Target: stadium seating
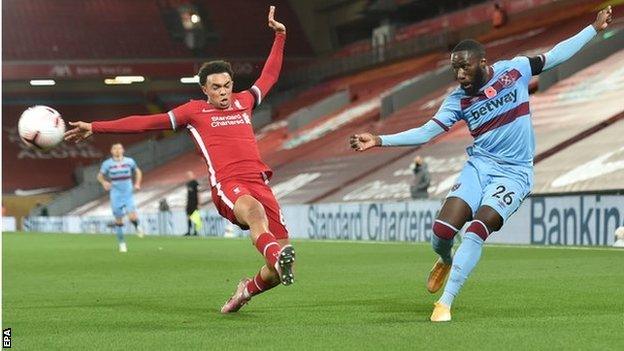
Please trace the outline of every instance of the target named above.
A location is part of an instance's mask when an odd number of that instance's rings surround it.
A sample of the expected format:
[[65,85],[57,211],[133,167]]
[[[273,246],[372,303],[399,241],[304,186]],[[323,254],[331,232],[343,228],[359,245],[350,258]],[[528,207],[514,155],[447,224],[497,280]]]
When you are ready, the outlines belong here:
[[[165,25],[159,2],[148,0],[92,0],[84,1],[64,0],[48,1],[26,0],[8,0],[3,2],[3,60],[68,60],[91,59],[168,58],[194,57],[191,51],[182,43],[172,39]],[[253,43],[266,43],[271,41],[272,35],[269,30],[258,30],[266,25],[265,12],[271,2],[267,0],[255,1],[234,0],[230,1],[194,1],[207,10],[210,22],[221,38],[217,44],[209,45],[202,56],[253,57],[262,56]],[[292,56],[311,56],[312,50],[293,12],[284,1],[279,7],[279,15],[289,26],[289,34],[291,38],[286,52]],[[21,23],[30,23],[26,27]],[[21,28],[16,31],[9,28]],[[74,30],[78,25],[81,30]]]
[[[533,123],[536,135],[536,150],[537,158],[535,174],[536,184],[534,193],[590,190],[595,191],[614,189],[621,183],[621,177],[612,173],[621,168],[617,160],[621,158],[617,135],[624,133],[624,126],[621,122],[624,112],[624,104],[616,95],[624,89],[624,77],[621,65],[624,50],[560,82],[544,93],[535,94],[531,99]],[[335,191],[322,198],[323,201],[343,201],[409,198],[409,183],[412,177],[408,168],[415,154],[421,155],[429,165],[432,174],[431,195],[435,197],[444,196],[458,174],[462,163],[466,158],[464,148],[473,142],[464,125],[454,127],[450,132],[434,141],[434,146],[428,145],[418,149],[404,148],[403,156],[390,164],[378,161],[383,167],[374,173],[363,172],[362,177],[349,184],[337,186]],[[386,120],[376,131],[382,133],[390,133],[420,125],[435,111],[428,102],[433,96],[429,96],[405,108]],[[585,174],[572,184],[573,174],[561,179],[564,175],[579,166],[598,167],[609,162],[613,163],[606,171],[598,171],[596,176],[584,180]],[[585,136],[583,131],[592,130],[596,125],[601,127],[595,135]],[[540,160],[540,154],[554,150],[554,156]],[[567,141],[573,146],[558,151],[558,146]],[[349,163],[358,168],[358,161],[345,159],[342,164]],[[422,118],[409,121],[404,117],[420,114]],[[446,94],[442,88],[437,94],[441,97]],[[596,157],[603,162],[596,165],[589,161],[595,162]]]
[[[406,148],[375,150],[362,155],[354,153],[348,146],[348,136],[358,131],[371,131],[377,133],[392,133],[420,125],[433,115],[444,97],[455,84],[441,88],[397,111],[383,120],[379,121],[379,101],[382,96],[401,82],[447,63],[447,53],[434,53],[405,61],[330,80],[300,94],[302,98],[301,106],[294,102],[278,107],[278,117],[282,119],[305,105],[341,89],[349,89],[352,101],[345,109],[324,117],[291,134],[287,130],[283,121],[279,120],[258,133],[258,144],[264,159],[276,171],[272,183],[274,191],[282,203],[305,203],[321,201],[350,201],[396,199],[406,199],[409,195],[409,184],[412,178],[409,167],[415,154],[424,156],[432,174],[431,195],[438,198],[444,196],[453,183],[466,158],[464,148],[473,141],[463,123],[459,123],[447,133],[431,142],[436,147]],[[538,139],[537,152],[542,154],[596,125],[613,118],[624,110],[619,99],[607,94],[596,102],[596,106],[583,106],[588,97],[572,94],[572,88],[598,72],[618,72],[618,62],[622,62],[622,56],[614,56],[592,66],[532,98],[533,118]],[[533,54],[544,50],[574,33],[588,23],[588,15],[582,15],[569,20],[552,23],[520,33],[513,33],[502,39],[496,39],[487,43],[488,56],[491,61],[512,57],[519,54]],[[157,192],[153,197],[180,197],[180,185],[185,181],[184,172],[190,169],[201,175],[205,166],[197,155],[189,154],[146,175],[146,184],[150,188],[172,186],[171,191]],[[543,165],[551,180],[560,168],[557,151],[555,155],[538,162],[537,173]],[[614,84],[610,79],[604,79],[602,85],[598,82],[589,88],[601,93],[605,84]],[[623,125],[614,120],[613,124],[600,132],[612,134]],[[597,105],[603,110],[582,121],[584,111],[595,110]],[[536,191],[554,191],[541,186],[536,186]],[[155,206],[147,200],[143,206]],[[555,160],[552,167],[548,166],[550,160]],[[562,127],[562,120],[569,121]],[[566,116],[561,116],[564,109]]]
[[619,115],[619,121],[562,150],[538,163],[535,169],[535,193],[551,193],[599,191],[608,191],[621,190],[624,183],[624,148],[621,140],[624,132],[624,112]]

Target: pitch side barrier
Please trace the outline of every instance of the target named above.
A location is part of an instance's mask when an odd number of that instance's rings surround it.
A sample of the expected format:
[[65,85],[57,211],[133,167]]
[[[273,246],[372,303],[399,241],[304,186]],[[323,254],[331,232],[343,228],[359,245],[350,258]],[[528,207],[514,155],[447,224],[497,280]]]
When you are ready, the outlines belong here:
[[[427,242],[431,240],[431,228],[440,208],[441,200],[424,200],[422,201],[308,204],[304,205],[284,205],[283,212],[292,238],[323,240],[384,241]],[[534,196],[527,198],[516,214],[512,216],[501,231],[493,234],[487,241],[494,243],[536,245],[571,246],[612,246],[615,229],[624,225],[624,195],[593,195]],[[33,217],[23,220],[24,231],[83,233],[113,233],[112,217],[89,217],[65,216],[61,217]],[[181,235],[186,232],[186,216],[183,210],[163,213],[140,213],[143,230],[149,235]],[[199,231],[202,236],[231,236],[246,237],[247,233],[235,227],[218,215],[215,209],[201,210],[202,227]],[[132,232],[131,226],[127,225],[126,232]]]

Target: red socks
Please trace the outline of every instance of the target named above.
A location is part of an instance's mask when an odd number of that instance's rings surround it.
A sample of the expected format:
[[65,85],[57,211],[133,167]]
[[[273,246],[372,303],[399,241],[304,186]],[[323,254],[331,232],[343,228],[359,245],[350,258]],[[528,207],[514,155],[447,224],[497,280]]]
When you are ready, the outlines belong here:
[[260,271],[253,279],[248,282],[246,286],[246,290],[247,296],[251,297],[257,295],[278,285],[279,283],[271,285],[271,284],[264,281],[261,276]]
[[257,249],[265,258],[270,267],[274,267],[278,257],[281,248],[279,244],[271,233],[262,233],[257,239],[255,245]]

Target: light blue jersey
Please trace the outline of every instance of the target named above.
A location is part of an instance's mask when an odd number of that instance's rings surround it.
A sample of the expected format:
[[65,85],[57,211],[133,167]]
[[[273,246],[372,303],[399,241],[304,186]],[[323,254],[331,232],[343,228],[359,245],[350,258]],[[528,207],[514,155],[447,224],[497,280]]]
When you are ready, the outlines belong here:
[[[530,59],[522,56],[510,60],[500,61],[491,66],[492,77],[480,90],[476,96],[467,95],[461,87],[456,88],[444,101],[434,118],[420,127],[395,134],[380,136],[382,146],[407,146],[423,144],[447,130],[460,119],[465,121],[474,139],[474,144],[467,148],[469,158],[457,181],[447,196],[462,198],[470,207],[474,214],[480,206],[486,205],[495,209],[505,221],[516,210],[533,187],[533,161],[535,150],[535,138],[531,120],[528,86],[533,74]],[[543,69],[538,69],[537,73],[555,67],[568,59],[577,52],[596,35],[596,30],[590,25],[574,36],[558,44],[540,57]]]
[[124,157],[119,162],[111,158],[104,161],[101,166],[100,171],[111,183],[110,196],[111,206],[115,217],[121,217],[126,213],[135,211],[133,195],[133,174],[137,167],[136,163],[132,158]]
[[467,150],[469,155],[480,155],[491,158],[499,163],[532,166],[535,149],[535,139],[530,117],[528,86],[532,75],[528,57],[517,57],[512,60],[496,62],[492,67],[493,76],[484,86],[477,96],[467,95],[463,89],[459,87],[452,92],[445,100],[433,120],[446,130],[461,119],[465,121],[474,139],[474,144]]

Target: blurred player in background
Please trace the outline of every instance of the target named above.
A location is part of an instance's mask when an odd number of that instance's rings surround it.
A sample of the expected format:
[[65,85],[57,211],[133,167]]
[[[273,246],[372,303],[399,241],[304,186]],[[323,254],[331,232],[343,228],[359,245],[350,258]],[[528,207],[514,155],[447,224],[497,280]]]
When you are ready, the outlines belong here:
[[286,30],[283,24],[274,20],[274,9],[271,5],[268,16],[268,26],[275,31],[275,38],[271,51],[259,78],[250,89],[237,93],[232,93],[234,83],[231,65],[224,61],[210,61],[201,66],[198,74],[202,91],[207,95],[207,100],[193,100],[166,113],[147,116],[132,116],[115,120],[89,123],[81,122],[69,122],[74,128],[66,133],[66,140],[76,142],[86,139],[94,133],[136,133],[153,130],[175,129],[186,127],[190,133],[207,164],[214,202],[221,215],[242,228],[250,230],[251,238],[258,251],[263,255],[266,263],[255,277],[242,279],[234,294],[221,309],[222,313],[236,312],[254,296],[280,284],[289,285],[294,282],[293,268],[295,253],[289,241],[287,229],[278,203],[268,185],[273,171],[261,161],[251,122],[252,110],[258,106],[278,79],[282,64]]
[[198,194],[198,190],[199,184],[195,178],[195,174],[191,171],[187,171],[187,176],[189,180],[186,184],[187,194],[186,210],[187,218],[187,232],[185,236],[197,235],[197,228],[191,219],[191,215],[198,210],[199,201]]
[[97,179],[105,190],[110,192],[110,201],[113,214],[115,218],[115,229],[120,252],[127,252],[127,246],[125,242],[123,231],[123,218],[126,214],[134,227],[138,235],[142,238],[143,234],[140,229],[133,196],[133,191],[140,189],[142,178],[142,173],[136,164],[134,159],[124,156],[124,149],[122,143],[116,143],[111,146],[111,157],[102,163]]
[[[382,146],[412,146],[424,144],[445,131],[461,119],[465,121],[474,139],[473,145],[467,149],[469,158],[456,183],[451,189],[433,226],[432,245],[435,252],[440,256],[429,275],[427,287],[432,294],[441,288],[450,272],[450,276],[440,299],[436,303],[430,319],[435,322],[451,321],[451,304],[480,258],[484,242],[491,233],[498,231],[529,194],[533,185],[533,160],[535,148],[534,134],[530,117],[528,86],[532,76],[554,67],[569,59],[612,21],[611,6],[598,13],[596,20],[576,35],[560,43],[544,54],[533,57],[522,56],[488,65],[483,45],[473,40],[463,40],[451,52],[451,64],[460,87],[456,88],[444,101],[434,118],[420,127],[396,134],[379,136],[367,133],[352,136],[350,140],[352,148],[359,151]],[[463,240],[453,257],[452,250],[454,236],[469,221]]]

